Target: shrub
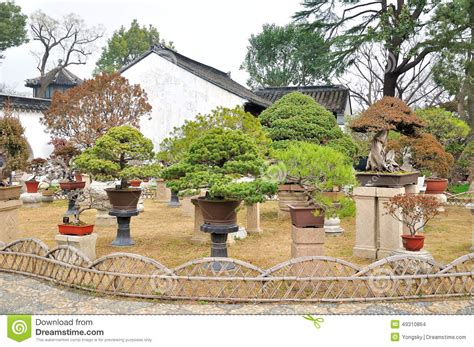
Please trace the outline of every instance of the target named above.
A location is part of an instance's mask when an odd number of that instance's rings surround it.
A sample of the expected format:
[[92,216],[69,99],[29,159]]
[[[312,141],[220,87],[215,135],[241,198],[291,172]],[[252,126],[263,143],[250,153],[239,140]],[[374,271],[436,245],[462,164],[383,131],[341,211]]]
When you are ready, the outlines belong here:
[[[322,106],[315,102],[313,98],[298,92],[294,92],[286,95],[281,98],[260,114],[259,119],[270,137],[273,141],[304,141],[316,144],[329,145],[333,142],[333,148],[344,151],[343,153],[352,158],[357,151],[357,147],[350,137],[344,134],[337,124],[335,116]],[[286,142],[282,144],[275,143],[276,148],[283,148]]]
[[423,174],[428,176],[435,175],[442,177],[448,177],[449,174],[454,162],[453,156],[445,151],[442,145],[431,135],[425,133],[418,137],[399,136],[401,137],[397,140],[390,140],[388,144],[388,149],[394,149],[399,160],[401,160],[403,153],[403,149],[407,147],[411,148],[412,164],[415,169],[420,170]]
[[463,150],[468,136],[470,132],[470,128],[468,124],[455,116],[454,113],[448,111],[443,108],[434,107],[432,108],[417,110],[416,114],[425,121],[426,126],[423,131],[431,134],[444,146],[446,151],[456,157],[459,157]]
[[187,121],[180,127],[175,127],[170,137],[164,139],[160,145],[160,152],[156,155],[159,160],[169,163],[174,163],[178,162],[184,158],[193,142],[207,131],[216,128],[221,128],[227,130],[239,130],[253,138],[256,142],[260,151],[265,154],[268,152],[268,146],[271,142],[263,130],[259,120],[249,113],[244,111],[240,106],[232,109],[219,107],[207,114],[203,115],[198,115],[195,120]]
[[33,181],[34,181],[37,176],[42,176],[45,172],[45,166],[47,162],[47,160],[42,158],[34,158],[28,163],[27,168],[27,172],[31,174],[31,178],[28,180]]
[[456,163],[456,171],[461,175],[466,176],[470,176],[471,182],[474,177],[474,141],[470,141],[466,146]]
[[55,138],[49,143],[52,144],[54,149],[50,156],[51,172],[50,176],[60,179],[66,179],[73,182],[73,158],[81,153],[71,142],[65,139],[61,138]]
[[[266,196],[276,194],[276,183],[262,181],[258,178],[264,167],[263,157],[254,140],[249,136],[238,130],[226,130],[217,128],[210,130],[193,142],[182,161],[167,168],[162,171],[162,178],[167,179],[167,184],[172,190],[179,191],[194,189],[208,188],[207,198],[216,199],[244,200],[246,204],[251,204],[264,201]],[[243,182],[237,180],[246,177],[254,180]]]
[[148,161],[153,159],[154,156],[152,140],[146,138],[136,129],[130,126],[112,127],[102,136],[98,139],[93,147],[87,149],[74,160],[75,165],[80,169],[93,175],[99,179],[121,179],[121,189],[127,188],[127,180],[134,177],[136,173],[130,161]]

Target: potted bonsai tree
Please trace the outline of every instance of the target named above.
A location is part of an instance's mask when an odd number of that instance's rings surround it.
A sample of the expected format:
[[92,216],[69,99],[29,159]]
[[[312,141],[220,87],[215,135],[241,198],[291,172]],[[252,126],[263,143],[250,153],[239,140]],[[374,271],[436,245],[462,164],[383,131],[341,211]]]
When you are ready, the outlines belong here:
[[85,182],[75,180],[74,164],[73,161],[75,157],[81,153],[70,141],[60,138],[55,138],[50,143],[54,148],[50,158],[50,160],[54,168],[53,170],[59,181],[60,188],[65,191],[68,191],[85,188]]
[[408,227],[409,234],[401,236],[404,248],[409,251],[418,251],[422,249],[424,245],[424,235],[419,235],[418,231],[422,229],[427,223],[439,213],[440,202],[435,198],[430,196],[411,194],[399,194],[389,199],[389,201],[384,203],[386,209],[388,214]]
[[354,185],[356,182],[352,165],[350,160],[343,154],[331,148],[304,142],[300,142],[289,146],[286,150],[276,152],[275,156],[285,168],[287,175],[284,179],[293,181],[304,187],[304,191],[308,198],[307,206],[297,206],[289,205],[292,222],[292,224],[298,227],[323,227],[325,214],[326,211],[332,215],[335,214],[334,205],[334,196],[328,197],[323,194],[332,190],[334,186]]
[[[265,201],[266,197],[275,194],[277,187],[275,183],[263,181],[258,178],[264,165],[264,161],[254,141],[248,136],[237,130],[226,130],[217,128],[209,131],[192,144],[184,160],[167,168],[162,171],[162,178],[167,179],[167,184],[172,190],[179,191],[190,189],[208,189],[205,197],[198,197],[197,202],[203,211],[205,223],[217,225],[227,225],[236,223],[236,209],[243,200],[247,205]],[[249,181],[238,181],[245,177],[249,178]]]
[[37,193],[38,191],[39,184],[40,182],[36,180],[36,177],[40,176],[44,174],[45,165],[47,162],[47,160],[42,158],[36,158],[34,159],[33,159],[28,163],[27,170],[30,174],[31,175],[29,179],[25,182],[27,193]]
[[395,160],[395,154],[393,150],[387,152],[387,142],[389,131],[393,130],[408,136],[418,136],[418,130],[422,128],[425,124],[403,101],[397,98],[385,96],[380,100],[376,102],[372,105],[357,118],[351,122],[350,126],[354,131],[364,133],[375,132],[370,147],[370,151],[367,162],[366,171],[357,173],[357,178],[362,185],[383,186],[401,186],[409,184],[416,184],[419,172],[403,172]]
[[[28,144],[24,134],[24,130],[19,120],[12,115],[12,110],[10,105],[7,102],[4,106],[4,116],[0,118],[0,201],[7,200],[18,199],[21,192],[21,185],[13,186],[11,183],[11,175],[12,171],[25,169],[27,165],[28,155]],[[7,182],[3,181],[8,178]]]
[[[129,230],[130,217],[138,215],[137,205],[142,192],[141,188],[129,187],[128,180],[135,176],[136,170],[130,163],[134,161],[138,161],[145,162],[153,159],[154,156],[152,140],[146,138],[136,129],[130,126],[119,126],[110,129],[98,139],[93,147],[87,149],[75,159],[74,164],[82,171],[88,173],[98,179],[107,180],[114,179],[119,181],[115,188],[106,189],[107,194],[111,205],[110,215],[116,216],[119,226],[117,237],[112,245],[123,246],[133,245],[134,243],[130,238],[130,228]],[[145,165],[141,169],[146,170]]]

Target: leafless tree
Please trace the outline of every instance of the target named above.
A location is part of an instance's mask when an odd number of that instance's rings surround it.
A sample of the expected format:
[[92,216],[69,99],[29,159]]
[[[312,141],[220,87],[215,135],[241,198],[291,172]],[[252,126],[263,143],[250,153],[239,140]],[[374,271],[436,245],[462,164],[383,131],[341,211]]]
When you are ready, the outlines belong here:
[[72,13],[65,16],[60,20],[50,17],[39,9],[30,16],[30,29],[33,40],[38,42],[42,45],[42,50],[32,52],[38,61],[37,68],[40,73],[40,82],[41,86],[38,93],[38,97],[44,97],[47,88],[54,78],[55,72],[48,74],[48,69],[56,69],[56,71],[71,65],[82,65],[86,63],[88,58],[93,52],[96,47],[95,43],[104,35],[104,31],[102,27],[87,27],[83,19]]
[[[389,64],[383,52],[383,47],[372,44],[370,45],[365,45],[358,55],[354,59],[353,64],[343,76],[337,78],[338,83],[346,85],[350,88],[352,96],[358,105],[360,109],[365,109],[376,101],[383,97],[383,88],[384,74]],[[401,75],[397,80],[395,96],[403,100],[409,107],[426,107],[435,105],[449,100],[449,94],[433,81],[433,73],[432,69],[436,60],[436,55],[429,55],[422,59],[417,66]]]

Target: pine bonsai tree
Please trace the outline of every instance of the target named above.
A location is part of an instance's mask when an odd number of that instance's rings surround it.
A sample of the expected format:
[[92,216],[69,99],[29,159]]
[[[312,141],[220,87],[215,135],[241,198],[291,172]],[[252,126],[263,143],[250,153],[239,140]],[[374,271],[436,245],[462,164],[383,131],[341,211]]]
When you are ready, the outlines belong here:
[[[238,130],[226,130],[217,128],[210,130],[193,142],[188,152],[182,161],[163,170],[162,177],[167,180],[167,185],[174,191],[208,188],[207,198],[217,200],[243,200],[248,204],[264,201],[266,196],[276,194],[276,183],[264,181],[258,178],[264,167],[264,160],[255,142],[252,138]],[[237,181],[245,177],[251,179],[247,181]]]
[[274,141],[274,148],[284,148],[288,146],[290,141],[303,141],[323,145],[327,145],[346,154],[349,158],[354,158],[358,151],[357,145],[353,141],[348,135],[344,134],[337,124],[336,117],[322,106],[315,102],[313,98],[298,92],[294,92],[286,95],[281,98],[260,114],[259,119],[267,132],[269,137]]
[[417,136],[417,132],[425,125],[423,121],[417,117],[407,105],[401,99],[386,96],[381,99],[372,105],[357,118],[351,122],[350,126],[354,131],[366,133],[369,132],[375,132],[371,145],[366,170],[395,172],[393,171],[399,171],[399,166],[395,161],[391,152],[386,153],[386,149],[388,134],[390,130],[394,130],[402,134],[409,136]]
[[80,169],[93,175],[99,179],[121,179],[120,189],[124,189],[128,187],[128,179],[133,178],[136,174],[136,170],[130,161],[151,161],[154,156],[152,140],[146,138],[136,129],[130,126],[111,127],[107,132],[98,139],[93,147],[87,149],[74,160],[75,165]]

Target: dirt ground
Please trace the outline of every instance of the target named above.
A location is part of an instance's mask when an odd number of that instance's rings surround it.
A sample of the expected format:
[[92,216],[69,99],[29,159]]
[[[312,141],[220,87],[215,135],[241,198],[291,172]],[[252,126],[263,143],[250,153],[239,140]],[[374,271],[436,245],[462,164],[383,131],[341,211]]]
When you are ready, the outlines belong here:
[[[116,233],[115,227],[96,227],[94,231],[98,234],[97,255],[101,256],[115,252],[124,252],[135,253],[154,258],[169,267],[177,266],[192,259],[209,256],[210,249],[208,245],[196,245],[189,242],[193,229],[193,218],[183,216],[181,208],[169,208],[164,204],[149,200],[145,201],[145,211],[138,216],[132,218],[132,237],[136,243],[133,247],[112,247],[110,244]],[[250,235],[245,239],[236,241],[229,249],[229,256],[246,261],[260,267],[268,268],[291,258],[290,254],[291,242],[291,229],[289,220],[279,220],[277,202],[271,201],[261,205],[261,226],[264,232],[259,235]],[[426,227],[425,249],[432,253],[436,261],[447,263],[468,252],[471,245],[471,217],[467,209],[460,207],[449,207]],[[54,237],[57,233],[57,224],[62,221],[62,216],[66,209],[66,201],[60,201],[33,208],[22,207],[19,214],[20,224],[20,237],[34,237],[40,239],[50,247],[55,247]],[[341,221],[345,232],[339,236],[326,237],[326,255],[339,258],[360,264],[369,264],[369,260],[354,257],[351,252],[355,242],[355,218],[349,218]],[[86,211],[81,218],[85,222],[94,223],[96,211]],[[239,224],[245,225],[245,210],[239,211]]]

